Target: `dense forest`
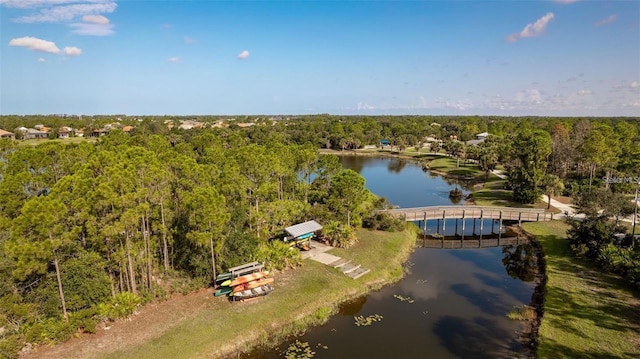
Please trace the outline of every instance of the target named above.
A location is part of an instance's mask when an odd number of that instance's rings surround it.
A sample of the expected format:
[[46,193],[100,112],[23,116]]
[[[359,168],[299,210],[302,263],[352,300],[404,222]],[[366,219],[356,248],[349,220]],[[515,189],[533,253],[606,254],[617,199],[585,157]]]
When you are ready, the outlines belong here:
[[[634,212],[633,198],[640,176],[640,123],[637,119],[517,118],[481,117],[346,117],[323,115],[289,118],[247,117],[231,119],[223,117],[127,117],[123,115],[98,117],[32,116],[0,116],[0,129],[37,126],[97,129],[113,123],[108,134],[91,141],[40,140],[36,144],[1,138],[0,144],[0,353],[16,353],[24,342],[43,343],[66,339],[78,330],[91,332],[100,320],[126,316],[140,303],[209,285],[216,272],[252,260],[261,260],[277,270],[300,265],[300,255],[278,239],[284,227],[311,219],[322,221],[334,245],[343,246],[353,242],[353,227],[393,228],[397,223],[372,213],[387,204],[366,190],[364,179],[354,171],[343,170],[336,155],[318,155],[321,147],[347,151],[377,144],[385,138],[398,153],[410,147],[426,148],[475,163],[487,172],[501,165],[509,177],[508,185],[516,202],[533,203],[543,194],[572,196],[586,220],[574,222],[570,236],[577,253],[595,258],[607,268],[640,283],[640,259],[631,235],[620,239],[613,234],[628,232],[620,220]],[[490,136],[478,145],[465,144],[483,131]],[[186,130],[179,126],[186,119],[203,125]],[[134,126],[130,134],[117,129],[125,125]]]

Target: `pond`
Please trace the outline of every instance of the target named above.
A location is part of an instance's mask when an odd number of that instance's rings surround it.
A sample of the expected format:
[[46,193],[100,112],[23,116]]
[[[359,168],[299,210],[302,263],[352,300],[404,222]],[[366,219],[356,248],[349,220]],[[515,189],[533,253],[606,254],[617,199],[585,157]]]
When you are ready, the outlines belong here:
[[[530,244],[518,242],[510,246],[469,249],[441,249],[417,247],[406,264],[408,274],[400,281],[342,306],[338,314],[331,317],[325,325],[313,328],[301,337],[294,338],[270,350],[258,350],[247,356],[253,358],[282,358],[289,345],[297,340],[308,343],[316,358],[513,358],[522,350],[518,340],[523,324],[509,320],[506,315],[513,307],[529,304],[534,290],[533,282],[535,265]],[[455,182],[423,172],[419,165],[413,162],[395,158],[341,157],[343,166],[357,171],[366,179],[368,188],[377,195],[384,196],[392,203],[404,207],[413,207],[435,205],[452,205],[447,193],[456,186]],[[365,321],[369,318],[369,325],[356,325],[356,316]],[[447,223],[447,230],[453,226]]]

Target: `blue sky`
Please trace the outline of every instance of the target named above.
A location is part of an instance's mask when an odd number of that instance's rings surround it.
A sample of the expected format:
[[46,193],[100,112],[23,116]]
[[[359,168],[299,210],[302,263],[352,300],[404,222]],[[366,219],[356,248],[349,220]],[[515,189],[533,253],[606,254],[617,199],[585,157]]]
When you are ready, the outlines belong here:
[[551,115],[556,116],[640,116],[640,1],[228,1],[0,0],[0,114],[97,114],[160,115],[315,114]]

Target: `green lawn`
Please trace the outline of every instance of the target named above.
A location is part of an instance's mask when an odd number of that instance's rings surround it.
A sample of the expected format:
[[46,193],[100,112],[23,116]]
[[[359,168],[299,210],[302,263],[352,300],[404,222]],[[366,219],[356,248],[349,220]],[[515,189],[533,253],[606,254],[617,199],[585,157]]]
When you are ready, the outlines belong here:
[[167,330],[160,336],[133,348],[104,356],[112,358],[183,358],[231,356],[250,349],[254,345],[277,341],[287,334],[300,332],[310,325],[322,323],[336,310],[339,303],[365,293],[369,290],[397,280],[402,277],[402,265],[415,245],[415,233],[409,230],[396,233],[374,232],[361,229],[358,233],[359,243],[351,249],[332,250],[331,253],[349,258],[372,271],[355,281],[333,268],[307,259],[302,267],[275,276],[274,292],[256,301],[247,303],[229,303],[224,296],[215,298],[192,319],[182,322]]
[[[547,209],[547,203],[539,201],[534,204],[524,204],[513,201],[512,196],[512,191],[505,189],[506,180],[500,178],[491,174],[490,177],[484,182],[482,187],[480,190],[474,191],[472,197],[475,204],[483,206],[499,206],[519,208],[540,208]],[[561,212],[560,211],[552,207],[550,211],[557,213]]]
[[600,269],[587,261],[575,258],[566,239],[567,225],[560,221],[547,222],[527,223],[523,225],[524,229],[535,236],[542,246],[546,259],[546,272],[548,279],[546,287],[546,301],[544,307],[544,314],[539,332],[538,358],[640,358],[640,293],[632,290],[626,282],[614,275],[602,273]]
[[429,162],[429,168],[432,170],[445,173],[448,175],[459,176],[472,177],[476,177],[485,176],[485,172],[480,169],[476,164],[470,163],[465,164],[461,158],[458,168],[457,165],[457,159],[450,157],[440,157]]

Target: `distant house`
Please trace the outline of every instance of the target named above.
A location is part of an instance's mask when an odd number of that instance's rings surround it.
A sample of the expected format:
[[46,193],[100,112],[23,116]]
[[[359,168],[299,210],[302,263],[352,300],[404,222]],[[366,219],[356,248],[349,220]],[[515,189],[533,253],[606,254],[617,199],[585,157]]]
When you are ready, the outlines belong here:
[[476,135],[476,140],[485,140],[489,135],[489,133],[488,132],[484,132]]
[[16,129],[17,132],[21,132],[22,134],[22,138],[25,139],[44,139],[48,138],[48,134],[45,132],[40,131],[36,129],[32,128],[30,128],[20,127]]
[[466,144],[472,146],[476,146],[485,141],[485,140],[489,135],[489,133],[485,132],[481,133],[476,135],[476,139],[474,140],[467,141]]
[[380,145],[383,146],[387,146],[391,145],[391,142],[390,141],[386,139],[382,139],[381,141],[380,139]]
[[101,129],[94,129],[90,135],[90,137],[100,137],[108,134],[109,132],[109,130],[105,128]]
[[127,125],[129,126],[124,126],[122,129],[123,132],[128,133],[133,129],[133,126]]
[[9,132],[2,129],[0,129],[0,138],[4,138],[13,139],[11,140],[15,139],[15,137],[14,133]]
[[58,129],[57,139],[58,138],[69,138],[71,134],[72,130],[70,127],[62,127]]

